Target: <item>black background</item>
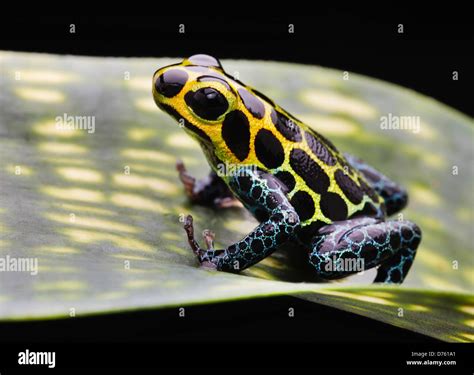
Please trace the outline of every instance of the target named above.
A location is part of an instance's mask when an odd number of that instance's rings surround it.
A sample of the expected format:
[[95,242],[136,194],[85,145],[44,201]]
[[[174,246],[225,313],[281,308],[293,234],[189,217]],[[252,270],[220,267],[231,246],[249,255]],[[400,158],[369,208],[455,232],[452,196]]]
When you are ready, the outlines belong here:
[[[15,322],[0,324],[0,343],[15,342],[35,342],[39,343],[78,342],[176,342],[182,341],[197,342],[231,342],[238,341],[263,342],[267,341],[276,342],[311,342],[322,343],[343,341],[352,342],[408,342],[429,343],[437,340],[418,334],[325,306],[307,302],[298,298],[284,296],[270,298],[206,305],[186,306],[184,312],[184,317],[180,316],[179,308],[122,313],[31,322]],[[289,317],[289,308],[294,310],[294,317]]]
[[[472,95],[468,88],[472,83],[472,28],[468,20],[462,20],[463,10],[456,11],[457,19],[448,19],[449,14],[435,17],[427,13],[408,10],[397,12],[392,2],[387,2],[378,14],[364,12],[358,13],[348,7],[307,9],[311,17],[280,15],[276,17],[252,8],[229,13],[234,3],[229,3],[229,11],[214,16],[201,9],[199,17],[176,17],[172,11],[151,7],[147,15],[81,17],[72,12],[67,16],[53,17],[23,15],[6,17],[0,24],[0,49],[9,50],[104,56],[144,56],[151,57],[172,56],[181,57],[204,52],[221,58],[265,59],[321,65],[363,74],[393,82],[431,96],[467,114],[472,114]],[[237,341],[310,342],[321,344],[327,342],[401,342],[432,343],[436,340],[362,317],[310,303],[291,297],[282,297],[186,308],[187,318],[178,318],[176,309],[119,314],[54,321],[0,324],[0,342],[139,342],[176,341],[208,342]],[[296,309],[296,318],[289,319],[287,313],[289,306]],[[295,34],[287,34],[288,23],[295,24]],[[178,24],[185,24],[186,34],[178,34]],[[459,81],[452,81],[452,70],[459,71]],[[70,23],[76,24],[76,34],[69,34]],[[404,34],[397,34],[398,23],[404,24]],[[242,13],[252,16],[244,19]]]
[[[378,12],[362,10],[358,7],[339,6],[328,9],[307,9],[311,16],[305,17],[293,15],[273,16],[270,11],[253,9],[249,12],[243,12],[240,3],[229,3],[228,12],[212,15],[200,9],[200,16],[176,16],[171,10],[151,9],[147,16],[130,14],[126,16],[95,16],[85,17],[72,14],[60,17],[37,16],[7,17],[0,24],[0,48],[11,50],[106,56],[140,56],[155,57],[166,56],[185,57],[198,53],[210,54],[220,58],[265,59],[321,65],[363,74],[399,84],[433,97],[459,110],[472,115],[472,97],[467,88],[472,85],[473,45],[472,21],[464,18],[470,14],[454,6],[432,14],[433,3],[425,10],[408,9],[401,11],[394,2],[386,1]],[[295,34],[289,34],[287,26],[291,23],[295,25]],[[185,24],[186,34],[178,34],[179,24]],[[459,71],[459,81],[452,81],[452,71]],[[69,33],[69,24],[75,24],[76,34]],[[397,33],[399,23],[404,25],[404,34]],[[242,14],[253,16],[245,18]]]

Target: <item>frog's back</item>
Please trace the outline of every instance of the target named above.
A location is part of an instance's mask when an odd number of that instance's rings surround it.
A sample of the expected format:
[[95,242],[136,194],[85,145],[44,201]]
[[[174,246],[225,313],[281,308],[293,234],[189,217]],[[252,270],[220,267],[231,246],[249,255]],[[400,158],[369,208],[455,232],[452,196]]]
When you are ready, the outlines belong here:
[[[267,171],[277,177],[287,188],[287,196],[299,215],[303,227],[310,227],[315,229],[335,221],[340,221],[359,216],[380,216],[383,212],[383,200],[367,182],[361,173],[350,165],[345,158],[329,140],[286,112],[280,107],[273,105],[269,115],[269,120],[264,128],[266,132],[263,138],[259,131],[254,139],[252,147],[255,151],[256,162],[260,167],[262,163]],[[265,161],[265,155],[270,159]]]

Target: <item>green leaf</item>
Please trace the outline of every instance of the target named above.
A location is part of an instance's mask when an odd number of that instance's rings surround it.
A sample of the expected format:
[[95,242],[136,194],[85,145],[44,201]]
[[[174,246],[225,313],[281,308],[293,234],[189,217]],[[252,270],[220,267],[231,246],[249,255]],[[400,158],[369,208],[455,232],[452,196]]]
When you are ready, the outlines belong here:
[[[214,210],[188,205],[174,167],[177,158],[182,158],[193,174],[203,177],[209,170],[198,146],[184,134],[177,124],[154,105],[150,91],[152,74],[157,68],[176,61],[169,59],[94,58],[1,52],[0,133],[0,259],[37,258],[39,269],[37,276],[24,272],[0,272],[0,320],[55,318],[136,309],[195,304],[282,294],[291,294],[448,341],[474,341],[472,222],[473,192],[473,128],[471,119],[433,100],[397,86],[353,74],[346,80],[342,72],[318,67],[267,62],[223,61],[227,72],[239,72],[240,79],[257,88],[332,140],[341,150],[357,154],[409,189],[410,205],[403,213],[404,218],[418,223],[423,231],[423,239],[414,265],[405,283],[401,287],[372,285],[373,271],[332,283],[317,283],[307,263],[306,255],[288,249],[279,252],[238,276],[200,269],[185,240],[180,215],[193,214],[198,231],[209,227],[217,233],[217,245],[224,246],[238,240],[257,224],[243,209]],[[381,117],[390,115],[420,117],[420,130],[381,130]],[[65,116],[94,116],[96,131],[58,129],[55,118]]]

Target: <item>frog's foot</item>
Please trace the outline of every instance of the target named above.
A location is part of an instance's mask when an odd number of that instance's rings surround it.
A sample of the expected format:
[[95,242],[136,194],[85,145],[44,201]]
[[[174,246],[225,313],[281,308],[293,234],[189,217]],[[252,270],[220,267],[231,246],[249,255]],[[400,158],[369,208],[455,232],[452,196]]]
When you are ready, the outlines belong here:
[[385,222],[372,218],[359,218],[334,223],[322,228],[313,240],[312,245],[313,249],[310,255],[310,263],[314,266],[321,277],[327,279],[337,279],[368,269],[379,266],[375,282],[396,283],[402,283],[412,265],[421,237],[421,231],[417,225],[408,221],[393,221]]
[[218,255],[224,251],[218,250],[214,250],[214,242],[215,234],[211,231],[207,229],[203,231],[203,238],[207,249],[205,250],[201,248],[195,239],[194,234],[193,217],[190,215],[188,215],[185,220],[184,227],[187,235],[188,241],[192,250],[197,257],[202,267],[210,268],[215,269],[216,267],[215,261]]
[[198,180],[189,174],[184,164],[181,160],[178,160],[176,164],[176,168],[179,173],[179,177],[184,187],[186,194],[192,203],[219,208],[238,207],[242,207],[242,204],[235,198],[230,190],[223,180],[212,171],[206,179]]

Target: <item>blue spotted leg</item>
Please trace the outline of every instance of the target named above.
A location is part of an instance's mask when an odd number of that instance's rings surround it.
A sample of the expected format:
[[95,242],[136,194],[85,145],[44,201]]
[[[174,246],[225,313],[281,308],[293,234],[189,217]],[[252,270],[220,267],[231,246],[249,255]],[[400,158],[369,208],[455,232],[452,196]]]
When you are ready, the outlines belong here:
[[417,248],[421,239],[421,231],[417,225],[408,221],[390,221],[386,222],[373,218],[359,218],[338,222],[321,228],[312,241],[312,251],[309,256],[310,262],[315,268],[319,276],[325,279],[335,279],[344,277],[357,272],[379,266],[374,282],[395,283],[402,283],[406,276],[414,260]]
[[209,231],[204,231],[204,238],[208,249],[202,249],[194,238],[194,232],[191,215],[187,217],[185,225],[189,243],[201,264],[218,270],[230,272],[238,272],[258,262],[268,256],[293,237],[295,229],[299,226],[300,221],[298,215],[287,199],[284,193],[284,188],[278,180],[270,174],[261,171],[242,168],[230,180],[229,185],[234,194],[240,197],[246,207],[253,212],[255,216],[263,222],[252,232],[240,241],[222,250],[214,250],[213,245],[213,234]]
[[408,195],[405,189],[360,159],[352,155],[345,153],[344,156],[351,166],[361,172],[375,191],[384,199],[387,215],[391,215],[402,210],[408,204]]

